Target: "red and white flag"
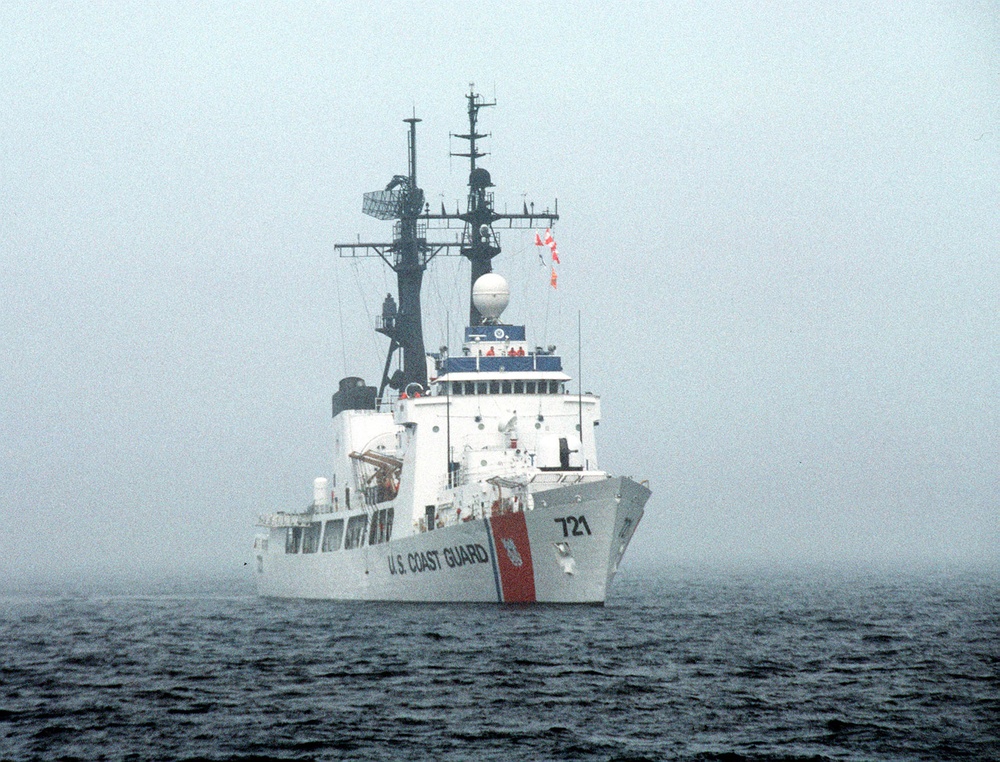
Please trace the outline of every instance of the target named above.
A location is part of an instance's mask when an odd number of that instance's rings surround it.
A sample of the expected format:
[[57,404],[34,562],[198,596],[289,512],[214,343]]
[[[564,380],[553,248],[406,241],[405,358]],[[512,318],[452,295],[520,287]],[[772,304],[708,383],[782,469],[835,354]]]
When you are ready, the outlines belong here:
[[[535,246],[547,246],[551,252],[550,284],[553,288],[557,288],[557,274],[555,268],[555,264],[561,264],[556,242],[551,232],[551,229],[546,229],[543,236],[536,232],[535,237]],[[541,260],[541,253],[539,253],[540,258]]]

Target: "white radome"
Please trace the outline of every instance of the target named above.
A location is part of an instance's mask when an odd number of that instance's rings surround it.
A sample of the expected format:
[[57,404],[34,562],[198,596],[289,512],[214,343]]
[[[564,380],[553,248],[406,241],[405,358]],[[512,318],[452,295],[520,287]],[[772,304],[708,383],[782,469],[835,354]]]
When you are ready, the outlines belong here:
[[500,275],[495,273],[488,273],[479,277],[473,286],[472,293],[473,304],[486,321],[492,322],[497,320],[508,305],[510,296],[510,290],[507,280]]

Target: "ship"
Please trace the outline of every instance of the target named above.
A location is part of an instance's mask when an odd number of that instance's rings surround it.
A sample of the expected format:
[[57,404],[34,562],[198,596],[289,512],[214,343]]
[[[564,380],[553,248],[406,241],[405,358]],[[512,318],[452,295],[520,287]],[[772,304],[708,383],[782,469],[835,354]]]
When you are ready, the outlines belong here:
[[[574,392],[556,347],[531,345],[525,325],[508,324],[501,319],[511,297],[508,281],[493,270],[493,261],[501,252],[499,231],[551,230],[558,217],[558,204],[536,211],[534,203],[515,214],[496,211],[491,173],[480,164],[479,110],[493,105],[472,89],[466,94],[469,131],[451,136],[467,143],[469,150],[451,154],[470,161],[466,210],[432,210],[417,182],[417,117],[408,118],[408,174],[394,176],[384,189],[363,194],[362,213],[394,224],[392,241],[336,244],[340,257],[378,257],[397,275],[397,296],[387,295],[373,328],[390,342],[378,388],[358,376],[343,377],[332,397],[333,454],[330,474],[314,478],[312,502],[300,510],[278,511],[259,516],[254,548],[258,594],[265,597],[372,601],[603,604],[651,494],[647,484],[599,469],[594,429],[600,421],[600,398],[579,388]],[[421,284],[427,266],[438,255],[462,256],[470,261],[469,319],[459,350],[425,351],[422,327]],[[429,241],[428,231],[454,228],[454,241]]]

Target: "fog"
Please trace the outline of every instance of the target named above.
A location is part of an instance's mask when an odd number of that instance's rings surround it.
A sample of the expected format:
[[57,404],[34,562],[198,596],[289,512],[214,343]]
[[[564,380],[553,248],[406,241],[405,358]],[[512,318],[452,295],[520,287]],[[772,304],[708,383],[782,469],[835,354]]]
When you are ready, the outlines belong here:
[[[202,4],[197,3],[0,5],[0,222],[0,508],[5,523],[0,568],[4,580],[246,573],[258,513],[305,507],[314,477],[329,473],[330,396],[345,373],[378,381],[386,344],[370,327],[393,277],[379,261],[338,259],[334,243],[391,235],[389,227],[360,214],[361,196],[406,170],[406,116],[418,115],[419,180],[433,208],[463,199],[467,169],[448,133],[463,133],[469,84],[497,104],[480,115],[499,208],[558,202],[559,283],[553,291],[529,232],[503,234],[504,252],[493,265],[512,282],[511,322],[527,322],[530,342],[560,344],[567,368],[577,375],[577,313],[582,313],[583,387],[603,396],[598,447],[606,469],[649,481],[654,493],[627,558],[630,565],[998,565],[1000,541],[1000,264],[1000,18],[994,4],[636,4],[516,3],[508,7],[434,3]],[[427,347],[456,342],[466,307],[467,262],[439,257],[424,279]]]

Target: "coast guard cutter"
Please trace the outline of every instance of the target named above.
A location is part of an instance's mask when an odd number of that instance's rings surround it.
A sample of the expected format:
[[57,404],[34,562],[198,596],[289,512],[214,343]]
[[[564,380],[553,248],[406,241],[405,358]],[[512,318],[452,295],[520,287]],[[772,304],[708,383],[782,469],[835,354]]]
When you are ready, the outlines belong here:
[[[416,118],[409,119],[409,173],[395,176],[384,190],[365,194],[363,212],[395,223],[392,243],[338,244],[341,256],[378,256],[397,274],[398,303],[388,295],[375,329],[390,340],[380,387],[375,388],[356,376],[342,379],[332,399],[334,457],[330,475],[314,480],[313,501],[305,510],[261,515],[255,545],[257,588],[263,596],[408,601],[602,603],[651,492],[630,478],[612,476],[599,468],[593,431],[601,416],[598,396],[567,391],[569,378],[554,347],[532,346],[525,327],[500,320],[510,297],[506,280],[492,271],[492,259],[501,253],[496,228],[550,227],[559,214],[525,205],[521,214],[495,212],[489,171],[477,165],[478,112],[488,104],[472,90],[468,95],[469,134],[454,136],[468,142],[470,171],[466,212],[431,212],[416,177]],[[422,276],[433,256],[455,252],[471,261],[470,321],[460,351],[427,353],[423,341],[420,298]],[[454,226],[462,228],[460,242],[429,243],[426,230]]]

